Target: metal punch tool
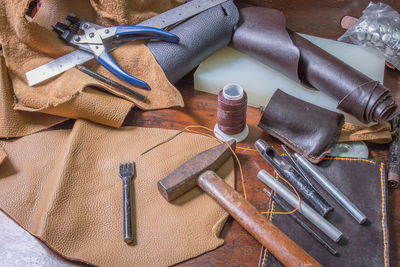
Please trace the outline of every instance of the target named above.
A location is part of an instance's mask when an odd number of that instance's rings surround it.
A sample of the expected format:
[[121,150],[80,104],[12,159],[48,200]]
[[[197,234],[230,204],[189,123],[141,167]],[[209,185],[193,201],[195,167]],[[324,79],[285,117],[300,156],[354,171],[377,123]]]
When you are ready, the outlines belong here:
[[121,163],[119,169],[119,175],[123,182],[123,205],[124,227],[124,241],[128,244],[133,242],[132,228],[131,207],[131,181],[135,174],[135,165],[133,161],[129,163]]
[[179,43],[179,37],[167,31],[157,28],[141,26],[119,26],[104,28],[100,26],[80,19],[75,16],[70,15],[65,19],[67,20],[66,24],[58,22],[52,29],[59,35],[59,37],[68,43],[77,47],[82,50],[93,54],[99,63],[118,78],[131,84],[136,87],[143,89],[150,90],[150,86],[146,82],[132,76],[123,70],[107,52],[112,50],[116,45],[137,39],[147,39],[164,41],[174,43]]

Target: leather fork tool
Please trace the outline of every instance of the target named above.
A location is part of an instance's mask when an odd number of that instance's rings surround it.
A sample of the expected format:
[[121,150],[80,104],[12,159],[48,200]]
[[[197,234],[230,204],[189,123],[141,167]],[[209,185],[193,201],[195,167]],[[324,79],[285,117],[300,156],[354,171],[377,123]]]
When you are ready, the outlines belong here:
[[123,181],[123,203],[124,225],[124,241],[128,244],[133,243],[132,231],[131,208],[131,181],[135,174],[135,166],[133,161],[129,163],[121,163],[119,169],[119,174]]

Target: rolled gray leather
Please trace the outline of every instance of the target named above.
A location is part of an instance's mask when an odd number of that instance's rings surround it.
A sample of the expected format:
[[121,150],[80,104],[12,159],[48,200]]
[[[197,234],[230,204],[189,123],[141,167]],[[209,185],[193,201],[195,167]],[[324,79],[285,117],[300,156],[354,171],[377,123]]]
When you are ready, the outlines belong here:
[[147,45],[157,61],[164,71],[171,84],[176,82],[192,70],[213,53],[227,45],[231,41],[233,30],[239,19],[239,12],[232,0],[209,9],[197,15],[169,31],[180,37],[180,42],[175,44],[164,42],[152,42]]

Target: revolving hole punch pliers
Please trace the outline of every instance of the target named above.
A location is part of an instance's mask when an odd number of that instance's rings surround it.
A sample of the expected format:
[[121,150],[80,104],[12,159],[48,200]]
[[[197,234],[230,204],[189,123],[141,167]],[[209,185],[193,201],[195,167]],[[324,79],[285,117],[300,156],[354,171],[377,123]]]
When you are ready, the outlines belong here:
[[93,54],[99,63],[118,78],[131,84],[136,87],[143,89],[150,90],[150,86],[146,82],[132,76],[123,70],[107,52],[110,51],[122,44],[137,39],[146,39],[164,41],[174,43],[179,43],[179,37],[167,31],[153,27],[137,26],[118,26],[105,28],[101,26],[82,20],[70,14],[66,19],[66,24],[58,22],[52,29],[59,35],[59,37],[68,43],[74,45],[80,49]]

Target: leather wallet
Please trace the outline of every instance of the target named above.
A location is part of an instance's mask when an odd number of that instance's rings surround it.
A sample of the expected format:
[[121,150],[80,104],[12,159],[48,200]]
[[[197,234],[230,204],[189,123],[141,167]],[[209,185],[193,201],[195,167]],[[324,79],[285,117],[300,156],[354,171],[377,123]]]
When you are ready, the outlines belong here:
[[227,1],[227,2],[209,9],[199,14],[169,31],[180,37],[180,42],[175,44],[164,42],[152,42],[147,45],[169,80],[172,84],[176,82],[192,70],[213,53],[227,45],[231,41],[233,29],[239,19],[239,13],[233,1]]
[[[333,198],[316,183],[313,184],[333,206],[335,211],[328,220],[343,232],[344,236],[340,242],[336,244],[324,236],[318,229],[314,229],[332,246],[339,252],[335,257],[287,215],[269,215],[269,219],[286,234],[324,266],[389,266],[389,242],[387,222],[387,188],[386,173],[384,164],[373,160],[353,158],[327,158],[316,167],[368,217],[368,221],[362,225],[358,224]],[[263,267],[284,266],[262,247],[259,266]],[[275,202],[270,202],[270,210],[281,211]]]
[[314,163],[318,163],[327,155],[331,152],[333,146],[340,134],[341,128],[344,122],[344,118],[343,114],[336,113],[301,100],[277,89],[264,110],[258,126],[266,131],[271,135],[275,137],[292,149],[301,154]]

